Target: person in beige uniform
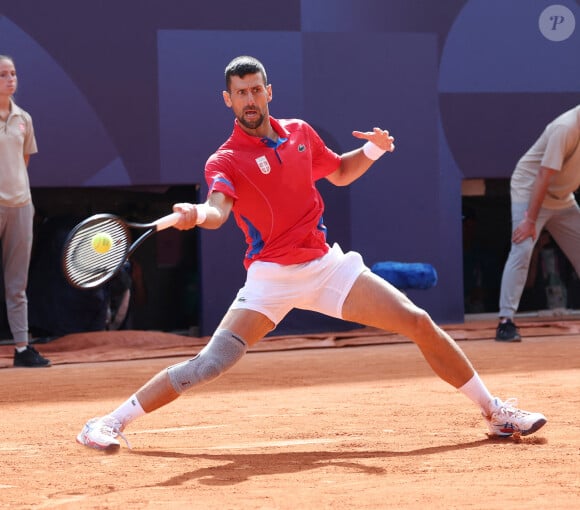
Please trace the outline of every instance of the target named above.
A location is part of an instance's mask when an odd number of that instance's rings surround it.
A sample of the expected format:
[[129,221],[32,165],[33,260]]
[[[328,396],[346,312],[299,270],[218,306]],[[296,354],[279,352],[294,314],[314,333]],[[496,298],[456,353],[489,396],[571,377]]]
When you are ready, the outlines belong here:
[[580,184],[580,104],[559,116],[547,125],[540,137],[518,162],[511,178],[511,200],[512,230],[511,249],[503,271],[499,307],[499,322],[496,333],[496,341],[521,342],[521,336],[513,318],[518,308],[527,277],[534,246],[542,229],[546,229],[570,261],[576,272],[580,276],[580,209],[574,195]]
[[13,97],[17,87],[17,77],[14,63],[11,57],[0,55],[0,233],[6,306],[9,325],[15,343],[14,366],[25,367],[50,367],[50,361],[39,354],[29,343],[28,318],[28,304],[26,292],[33,239],[33,220],[34,212],[27,169],[30,155],[37,152],[37,148],[31,116],[15,104]]

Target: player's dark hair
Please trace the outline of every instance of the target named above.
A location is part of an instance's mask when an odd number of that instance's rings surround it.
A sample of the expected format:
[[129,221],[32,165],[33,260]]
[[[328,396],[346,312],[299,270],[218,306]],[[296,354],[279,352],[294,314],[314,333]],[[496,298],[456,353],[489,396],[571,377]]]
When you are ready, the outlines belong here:
[[266,71],[262,63],[257,59],[253,57],[243,55],[245,56],[239,56],[235,58],[226,66],[225,73],[226,88],[229,92],[230,88],[231,77],[236,76],[242,78],[246,75],[259,73],[262,75],[265,85],[268,84]]

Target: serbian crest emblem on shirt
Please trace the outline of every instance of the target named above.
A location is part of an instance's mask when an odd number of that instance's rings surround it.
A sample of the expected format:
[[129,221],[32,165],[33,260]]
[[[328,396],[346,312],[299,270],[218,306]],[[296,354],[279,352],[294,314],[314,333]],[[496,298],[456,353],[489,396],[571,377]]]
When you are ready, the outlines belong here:
[[260,170],[263,174],[269,174],[271,170],[271,168],[267,159],[266,156],[261,156],[255,159],[255,160]]

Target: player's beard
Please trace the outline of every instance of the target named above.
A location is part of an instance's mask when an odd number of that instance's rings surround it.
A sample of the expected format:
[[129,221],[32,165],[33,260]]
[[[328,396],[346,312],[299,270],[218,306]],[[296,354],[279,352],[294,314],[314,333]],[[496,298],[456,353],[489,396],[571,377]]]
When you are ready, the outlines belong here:
[[242,115],[238,116],[238,120],[241,125],[248,129],[254,130],[261,126],[263,123],[265,119],[265,115],[262,113],[260,113],[258,118],[257,119],[253,121],[249,121],[245,119],[243,112]]

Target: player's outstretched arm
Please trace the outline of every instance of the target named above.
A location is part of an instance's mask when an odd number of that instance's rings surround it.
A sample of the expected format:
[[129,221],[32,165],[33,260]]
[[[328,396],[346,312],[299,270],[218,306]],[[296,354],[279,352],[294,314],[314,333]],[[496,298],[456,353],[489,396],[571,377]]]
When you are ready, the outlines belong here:
[[389,130],[383,130],[380,128],[376,127],[371,131],[363,132],[354,130],[352,134],[354,137],[365,140],[372,143],[377,146],[377,148],[383,152],[393,152],[395,148],[394,137],[390,135]]
[[217,229],[223,225],[229,217],[233,204],[233,199],[220,192],[212,192],[205,203],[200,204],[184,203],[175,203],[172,211],[181,213],[182,217],[174,227],[180,230],[187,230],[199,226],[209,229]]
[[365,173],[375,161],[381,157],[386,152],[391,152],[395,149],[394,138],[387,131],[376,127],[371,131],[365,132],[357,131],[353,131],[353,136],[366,141],[364,145],[359,148],[341,155],[341,164],[338,169],[327,177],[330,182],[338,186],[346,186],[353,182]]

